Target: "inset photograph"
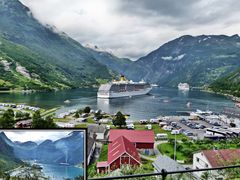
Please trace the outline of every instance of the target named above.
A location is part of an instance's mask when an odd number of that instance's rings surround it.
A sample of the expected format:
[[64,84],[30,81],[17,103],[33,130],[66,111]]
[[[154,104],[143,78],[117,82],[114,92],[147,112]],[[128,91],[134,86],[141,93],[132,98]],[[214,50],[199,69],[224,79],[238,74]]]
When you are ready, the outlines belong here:
[[66,130],[53,129],[49,130],[0,130],[0,179],[28,179],[51,180],[80,180],[85,179],[86,173],[86,160],[85,155],[86,134],[86,130],[64,129]]

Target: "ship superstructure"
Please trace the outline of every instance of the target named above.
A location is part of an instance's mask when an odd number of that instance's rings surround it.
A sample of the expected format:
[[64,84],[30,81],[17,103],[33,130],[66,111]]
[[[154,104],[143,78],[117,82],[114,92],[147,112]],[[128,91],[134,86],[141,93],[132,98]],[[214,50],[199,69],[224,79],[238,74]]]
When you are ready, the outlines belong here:
[[121,76],[119,81],[113,81],[106,84],[102,84],[99,88],[98,93],[98,97],[101,98],[109,98],[128,97],[140,95],[148,94],[152,88],[150,84],[145,82],[146,81],[135,82],[127,80],[124,76]]

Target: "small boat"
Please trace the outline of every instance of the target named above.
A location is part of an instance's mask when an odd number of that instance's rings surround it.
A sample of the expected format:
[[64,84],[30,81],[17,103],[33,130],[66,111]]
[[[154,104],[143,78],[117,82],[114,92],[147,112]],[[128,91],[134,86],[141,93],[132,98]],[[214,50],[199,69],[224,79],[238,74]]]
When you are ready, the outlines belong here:
[[68,163],[60,163],[60,165],[69,166],[71,165]]
[[185,105],[189,108],[190,106],[191,108],[191,104],[193,103],[189,102]]
[[191,88],[190,87],[188,83],[179,83],[178,86],[179,91],[180,90],[187,91]]
[[151,87],[158,87],[158,85],[156,84],[151,84]]
[[72,102],[70,100],[66,100],[65,99],[64,103],[68,104]]
[[163,101],[164,103],[168,103],[170,101],[168,99],[164,99]]

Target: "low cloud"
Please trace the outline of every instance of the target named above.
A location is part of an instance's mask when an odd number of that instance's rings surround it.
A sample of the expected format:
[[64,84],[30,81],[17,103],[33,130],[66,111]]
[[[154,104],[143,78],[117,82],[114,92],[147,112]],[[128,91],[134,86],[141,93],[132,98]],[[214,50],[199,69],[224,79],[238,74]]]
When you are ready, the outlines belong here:
[[182,35],[188,34],[192,35],[211,34],[221,34],[232,35],[238,33],[240,29],[240,13],[239,9],[240,1],[234,0],[225,1],[223,0],[201,0],[199,1],[191,0],[113,0],[109,1],[105,0],[70,0],[19,0],[24,4],[30,8],[33,12],[34,16],[44,24],[49,24],[55,26],[59,30],[65,32],[84,45],[89,44],[95,44],[101,48],[110,50],[119,57],[128,57],[132,59],[136,59],[148,53],[157,48],[164,43]]
[[49,131],[51,130],[46,131],[42,130],[38,130],[18,131],[13,131],[9,130],[11,131],[4,131],[4,132],[7,136],[7,137],[13,141],[25,142],[30,141],[36,142],[39,143],[48,139],[54,141],[59,139],[63,137],[66,137],[72,131]]

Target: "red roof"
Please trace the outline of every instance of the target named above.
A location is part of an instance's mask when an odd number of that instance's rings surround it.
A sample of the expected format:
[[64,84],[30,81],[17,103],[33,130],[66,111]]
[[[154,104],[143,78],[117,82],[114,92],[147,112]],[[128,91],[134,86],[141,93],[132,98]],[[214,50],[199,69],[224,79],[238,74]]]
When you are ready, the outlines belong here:
[[107,167],[108,166],[108,162],[106,161],[102,161],[104,162],[98,162],[97,164],[97,168],[102,167]]
[[240,160],[240,149],[225,149],[221,150],[204,150],[202,151],[205,156],[208,160],[212,167],[217,167],[221,166],[232,165],[238,160]]
[[110,130],[109,141],[112,142],[118,138],[118,137],[123,136],[127,138],[130,142],[139,143],[154,143],[154,133],[153,131],[145,130],[126,130],[116,129],[112,129]]
[[137,161],[140,163],[140,157],[138,153],[136,148],[133,143],[131,143],[128,139],[123,136],[120,136],[111,143],[109,144],[108,151],[108,164],[110,164],[117,159],[117,158],[125,153],[127,153],[131,156]]

